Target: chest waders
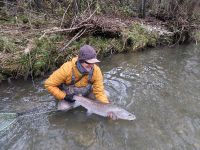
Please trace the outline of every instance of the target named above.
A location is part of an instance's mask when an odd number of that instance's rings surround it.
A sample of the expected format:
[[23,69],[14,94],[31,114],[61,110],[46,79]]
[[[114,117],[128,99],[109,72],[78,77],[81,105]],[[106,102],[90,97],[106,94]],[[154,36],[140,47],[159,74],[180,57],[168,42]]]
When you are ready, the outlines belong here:
[[65,94],[70,94],[75,93],[73,94],[79,95],[86,96],[92,92],[92,77],[94,69],[91,70],[88,74],[88,85],[84,87],[76,87],[75,84],[80,81],[83,77],[87,75],[87,74],[82,75],[77,81],[75,79],[74,70],[72,67],[72,79],[70,84],[69,85],[63,84],[62,85],[62,89],[67,93]]

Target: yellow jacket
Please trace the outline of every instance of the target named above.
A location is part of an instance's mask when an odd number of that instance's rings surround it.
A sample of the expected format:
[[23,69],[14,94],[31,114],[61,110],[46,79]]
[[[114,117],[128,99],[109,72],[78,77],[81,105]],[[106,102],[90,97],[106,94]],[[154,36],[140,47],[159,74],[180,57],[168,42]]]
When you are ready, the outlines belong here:
[[[72,60],[65,63],[58,69],[52,73],[49,78],[45,81],[44,85],[47,90],[59,100],[63,100],[66,95],[66,93],[58,88],[58,86],[64,83],[68,85],[71,83],[72,77],[72,69],[73,67],[74,71],[75,80],[77,80],[82,76],[80,72],[78,70],[76,66],[77,57],[76,57],[72,59]],[[94,69],[92,79],[93,87],[92,85],[92,90],[97,100],[98,100],[104,103],[109,103],[109,102],[106,95],[105,96],[103,81],[103,77],[100,68],[96,65],[94,65]],[[76,83],[75,84],[76,87],[83,87],[87,86],[88,82],[88,74],[81,79],[81,80]]]

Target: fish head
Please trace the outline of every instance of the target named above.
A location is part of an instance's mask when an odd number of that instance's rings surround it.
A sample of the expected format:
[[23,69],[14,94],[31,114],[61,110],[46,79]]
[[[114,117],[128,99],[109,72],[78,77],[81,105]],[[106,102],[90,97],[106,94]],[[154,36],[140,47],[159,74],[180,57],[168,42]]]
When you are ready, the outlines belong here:
[[117,117],[117,118],[125,120],[135,120],[136,119],[135,115],[123,109],[121,109],[117,111],[116,110],[115,114]]

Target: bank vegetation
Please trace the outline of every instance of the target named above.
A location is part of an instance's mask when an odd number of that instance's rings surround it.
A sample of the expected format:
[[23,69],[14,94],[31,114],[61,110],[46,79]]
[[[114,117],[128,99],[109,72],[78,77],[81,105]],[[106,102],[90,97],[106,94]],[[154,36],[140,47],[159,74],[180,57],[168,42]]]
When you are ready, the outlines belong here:
[[53,70],[59,66],[64,62],[70,59],[78,53],[78,49],[84,44],[90,44],[96,48],[99,57],[107,56],[115,53],[130,52],[135,52],[139,50],[143,50],[149,47],[164,46],[173,46],[177,44],[182,44],[188,42],[194,42],[198,43],[200,40],[200,30],[199,26],[200,20],[200,2],[193,0],[117,0],[110,0],[106,1],[100,0],[90,0],[86,1],[80,0],[53,0],[49,1],[45,0],[2,0],[0,3],[0,75],[0,81],[9,78],[24,78],[42,76],[48,72]]

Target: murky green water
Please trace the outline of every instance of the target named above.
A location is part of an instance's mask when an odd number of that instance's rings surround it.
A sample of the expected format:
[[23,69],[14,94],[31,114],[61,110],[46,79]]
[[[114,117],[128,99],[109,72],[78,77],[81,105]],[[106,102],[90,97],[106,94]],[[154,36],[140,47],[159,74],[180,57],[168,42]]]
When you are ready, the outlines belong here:
[[[63,112],[40,114],[18,118],[14,124],[5,132],[0,135],[0,149],[23,150],[55,150],[83,150],[134,150],[200,150],[200,46],[191,45],[173,48],[159,48],[136,53],[116,55],[105,59],[100,65],[104,74],[105,82],[105,87],[110,94],[110,98],[113,102],[135,114],[137,118],[135,121],[112,121],[108,119],[94,115],[88,117],[85,113],[85,110],[81,108],[75,109],[65,113]],[[55,102],[52,97],[42,87],[42,81],[35,81],[35,88],[31,81],[18,81],[11,84],[3,83],[0,86],[0,112],[18,112],[38,107],[44,110],[55,107]]]

